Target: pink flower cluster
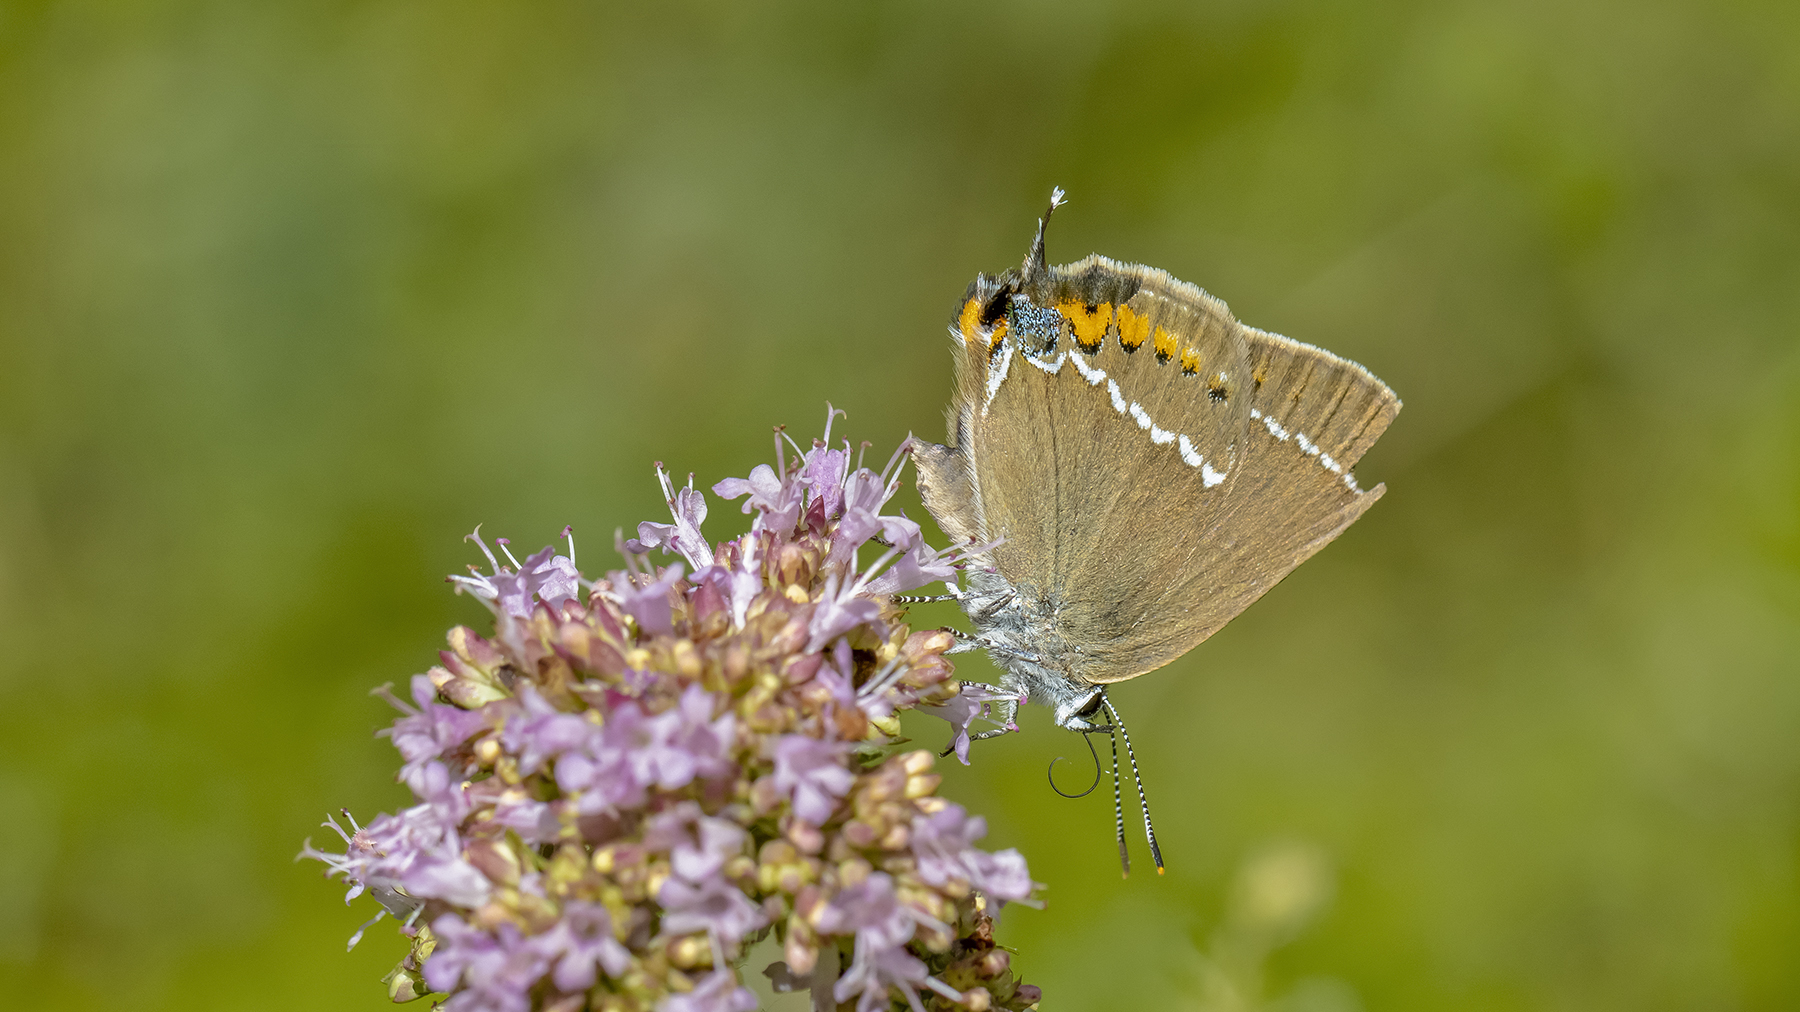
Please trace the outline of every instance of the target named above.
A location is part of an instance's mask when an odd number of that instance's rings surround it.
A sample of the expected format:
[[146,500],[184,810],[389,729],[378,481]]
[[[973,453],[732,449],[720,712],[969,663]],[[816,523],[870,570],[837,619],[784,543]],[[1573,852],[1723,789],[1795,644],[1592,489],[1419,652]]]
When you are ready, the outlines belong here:
[[[830,418],[823,439],[789,457],[777,441],[777,463],[712,488],[756,516],[747,534],[714,547],[701,533],[707,502],[692,486],[676,489],[658,466],[673,523],[641,523],[636,540],[620,543],[625,567],[592,581],[552,547],[517,562],[500,540],[504,563],[478,538],[491,570],[452,578],[494,612],[492,636],[454,628],[440,666],[412,679],[410,703],[388,731],[418,805],[364,824],[327,822],[347,843],[343,854],[303,849],[350,885],[348,900],[368,891],[413,943],[386,982],[395,1001],[444,992],[446,1012],[746,1012],[756,1006],[735,965],[754,942],[774,932],[785,957],[765,971],[780,989],[810,988],[816,1007],[1017,1010],[1034,1006],[1040,994],[1011,973],[1009,953],[993,944],[991,913],[1005,902],[1030,902],[1035,887],[1018,852],[980,850],[986,823],[938,796],[931,752],[897,750],[899,710],[922,706],[951,720],[960,740],[987,700],[961,697],[947,659],[948,633],[909,630],[892,595],[954,577],[970,546],[931,550],[913,521],[881,512],[898,488],[904,447],[879,474],[852,462],[849,446],[830,447]],[[677,556],[667,567],[653,564],[653,551]]]

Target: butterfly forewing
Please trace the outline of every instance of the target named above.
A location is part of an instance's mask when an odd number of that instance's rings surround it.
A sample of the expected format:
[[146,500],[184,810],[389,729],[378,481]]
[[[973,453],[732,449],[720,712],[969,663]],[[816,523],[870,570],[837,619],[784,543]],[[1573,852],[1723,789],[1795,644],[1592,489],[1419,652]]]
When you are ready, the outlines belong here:
[[1023,281],[1015,274],[977,279],[955,324],[958,393],[948,412],[954,448],[924,447],[917,457],[925,502],[953,538],[1004,539],[989,558],[1044,631],[1034,648],[1073,678],[1098,684],[1126,679],[1164,665],[1205,639],[1356,518],[1382,492],[1357,490],[1348,471],[1400,407],[1392,392],[1360,367],[1315,348],[1239,325],[1223,303],[1161,271],[1092,257]]
[[[1184,551],[1215,523],[1226,503],[1250,434],[1247,401],[1221,392],[1248,372],[1247,349],[1225,305],[1157,270],[1109,265],[1138,279],[1138,291],[1114,309],[1114,326],[1096,351],[1070,360],[1053,376],[1042,374],[1043,398],[1075,424],[1058,426],[1059,456],[1054,482],[1062,509],[1060,551],[1033,580],[1047,588],[1060,608],[1057,620],[1068,640],[1082,648],[1072,673],[1084,679],[1132,665],[1142,643],[1166,636],[1167,609],[1160,601],[1190,563]],[[975,442],[978,473],[991,449],[1008,442],[989,414],[988,438]],[[1005,543],[994,553],[1002,571],[1031,568],[1032,557],[1007,559]],[[1073,472],[1060,461],[1071,456],[1079,464]]]

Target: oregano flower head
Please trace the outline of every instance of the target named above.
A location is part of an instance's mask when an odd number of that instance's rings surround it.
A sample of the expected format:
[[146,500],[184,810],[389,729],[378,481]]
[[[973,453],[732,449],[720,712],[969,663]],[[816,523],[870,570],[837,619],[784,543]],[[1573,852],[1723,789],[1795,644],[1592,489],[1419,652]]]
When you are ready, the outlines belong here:
[[623,565],[594,579],[576,569],[573,541],[516,560],[503,538],[493,547],[472,534],[489,566],[451,579],[493,612],[492,633],[453,628],[439,666],[411,679],[409,703],[387,694],[402,714],[388,730],[417,805],[363,824],[326,820],[347,845],[343,854],[303,849],[350,885],[347,900],[369,892],[412,940],[410,953],[386,980],[396,1002],[442,991],[447,1012],[748,1012],[756,1006],[735,965],[754,941],[775,933],[785,958],[764,971],[779,990],[811,989],[815,1008],[1021,1010],[1037,1003],[1039,989],[1019,982],[993,938],[991,914],[1007,902],[1031,903],[1035,887],[1018,852],[980,850],[986,822],[937,795],[932,752],[902,749],[898,712],[919,706],[948,719],[964,762],[968,727],[993,701],[961,694],[948,659],[949,633],[909,629],[894,595],[954,577],[974,546],[931,549],[912,520],[882,511],[898,489],[905,445],[879,473],[853,463],[849,445],[830,446],[831,411],[824,436],[805,449],[777,438],[777,461],[711,489],[755,516],[748,534],[715,546],[705,539],[706,496],[657,470],[673,522],[646,522],[617,544]]

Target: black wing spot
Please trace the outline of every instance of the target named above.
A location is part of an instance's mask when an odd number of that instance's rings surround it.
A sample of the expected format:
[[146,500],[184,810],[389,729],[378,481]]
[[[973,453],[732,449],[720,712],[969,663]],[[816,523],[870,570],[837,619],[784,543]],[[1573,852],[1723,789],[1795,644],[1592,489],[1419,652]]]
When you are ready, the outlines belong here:
[[1223,385],[1216,382],[1208,385],[1208,396],[1215,402],[1223,402],[1228,400],[1229,394],[1228,389]]

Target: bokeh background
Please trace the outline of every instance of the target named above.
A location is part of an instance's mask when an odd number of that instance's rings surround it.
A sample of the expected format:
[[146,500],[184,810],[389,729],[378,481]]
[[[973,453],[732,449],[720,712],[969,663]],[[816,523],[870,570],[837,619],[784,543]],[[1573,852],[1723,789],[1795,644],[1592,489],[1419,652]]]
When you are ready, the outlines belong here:
[[[401,942],[385,924],[348,956],[343,941],[372,910],[291,857],[340,805],[366,816],[403,803],[373,686],[426,668],[449,625],[484,617],[441,580],[478,557],[460,538],[476,525],[534,547],[571,522],[588,567],[604,564],[615,528],[660,515],[653,460],[711,483],[771,457],[771,425],[815,433],[830,400],[881,458],[910,430],[937,437],[951,379],[944,323],[971,276],[1017,263],[1053,183],[1072,193],[1050,237],[1053,261],[1097,252],[1158,265],[1223,297],[1241,318],[1361,360],[1402,394],[1407,408],[1358,471],[1390,492],[1360,523],[1197,652],[1116,692],[1146,770],[1170,873],[1118,878],[1107,798],[1062,801],[1044,783],[1049,760],[1086,751],[1040,712],[949,778],[948,793],[990,816],[990,844],[1022,848],[1050,903],[1007,912],[1001,932],[1050,1009],[1522,1010],[1793,1009],[1800,995],[1800,8],[1788,1],[899,3],[30,2],[0,1],[0,998],[16,1009],[377,1009]],[[708,532],[727,538],[747,520],[715,498]]]

